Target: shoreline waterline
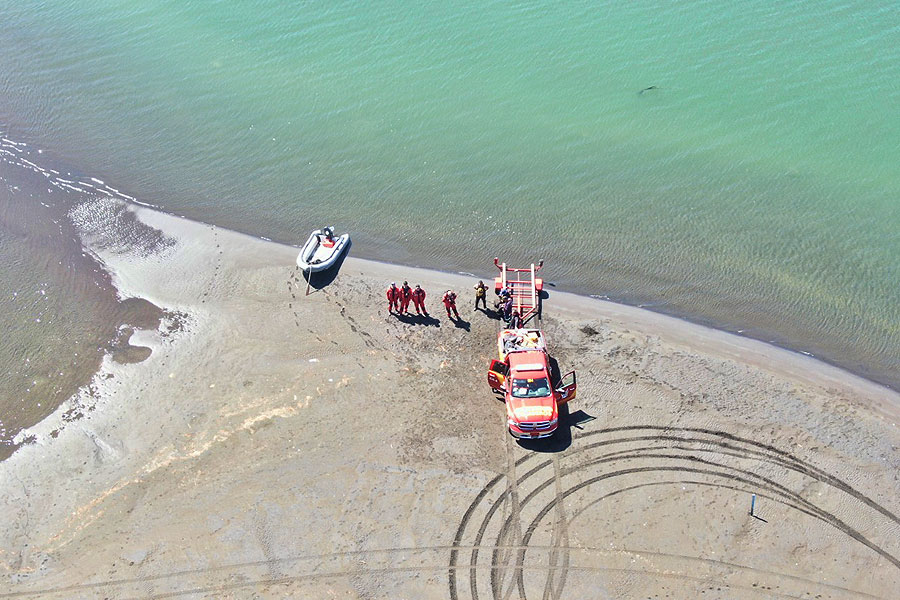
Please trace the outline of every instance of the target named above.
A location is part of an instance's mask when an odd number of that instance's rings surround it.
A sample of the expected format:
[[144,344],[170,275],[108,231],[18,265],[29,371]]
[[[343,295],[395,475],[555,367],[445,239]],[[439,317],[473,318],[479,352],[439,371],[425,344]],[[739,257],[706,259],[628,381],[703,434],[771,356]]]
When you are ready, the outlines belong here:
[[[889,420],[900,418],[900,395],[892,388],[812,356],[750,337],[644,308],[558,289],[551,287],[544,302],[544,312],[567,320],[590,314],[604,323],[626,332],[683,344],[691,350],[752,366],[763,371],[818,387],[824,387],[866,396],[871,410]],[[205,223],[121,199],[114,200],[143,228],[157,231],[163,238],[186,239],[198,228],[218,230],[227,236],[271,249],[273,255],[293,257],[299,246]],[[440,281],[440,287],[458,288],[465,297],[474,280],[482,279],[489,281],[495,275],[487,270],[484,274],[456,273],[350,256],[346,256],[339,273],[360,274],[382,273],[385,280]],[[190,320],[191,310],[181,306],[174,309],[162,298],[149,297],[133,282],[124,286],[116,269],[100,256],[94,257],[107,273],[119,297],[125,301],[138,300],[160,308],[167,314],[182,314],[178,319]],[[60,401],[64,406],[102,383],[97,379],[105,371],[101,361],[90,382],[76,389],[71,396]],[[54,436],[47,423],[37,422],[19,432],[20,441],[28,439],[35,430]],[[374,295],[370,301],[377,311],[383,310],[381,295]],[[434,306],[437,290],[429,290],[432,310],[441,313]],[[285,263],[285,269],[296,273],[294,262]],[[59,429],[66,419],[51,419]],[[103,235],[111,239],[117,234],[107,230]],[[150,323],[146,335],[156,336]],[[103,361],[114,356],[111,347]],[[95,201],[110,202],[109,198]]]
[[[752,355],[754,363],[760,365],[767,363],[769,354],[774,351],[778,355],[769,366],[772,370],[814,383],[815,379],[804,374],[810,371],[817,373],[824,369],[830,382],[839,382],[842,378],[877,394],[900,398],[898,390],[890,386],[803,351],[746,335],[720,327],[699,323],[688,318],[598,297],[550,287],[545,289],[550,297],[543,301],[545,310],[553,311],[555,294],[565,299],[563,306],[570,311],[574,306],[583,311],[594,305],[597,313],[604,317],[616,316],[624,327],[631,325],[647,335],[672,334],[686,342],[694,333],[697,339],[709,344],[706,350],[712,350],[717,341],[724,341],[734,360],[743,360],[739,352],[745,351]],[[493,266],[482,275],[448,271],[348,255],[343,262],[342,269],[357,268],[362,272],[371,271],[391,273],[394,279],[404,279],[403,272],[409,271],[421,278],[433,280],[443,278],[460,287],[464,300],[472,284],[480,278],[488,282],[498,272]],[[156,207],[130,203],[130,211],[137,213],[156,213],[165,217],[184,221],[194,226],[211,227],[285,249],[300,250],[300,244],[293,244],[211,224],[170,213]],[[383,304],[381,294],[372,298],[373,306],[381,310]],[[429,290],[432,305],[436,302],[435,291]],[[661,331],[654,333],[653,327],[660,327]],[[349,254],[359,247],[352,246]],[[819,367],[810,369],[811,364]],[[385,287],[390,283],[386,278]]]
[[[787,353],[802,361],[814,361],[859,380],[895,393],[899,393],[900,380],[891,383],[858,373],[835,362],[789,345],[748,335],[746,331],[738,331],[724,326],[683,315],[664,312],[647,305],[636,305],[596,294],[582,293],[558,288],[554,284],[544,290],[550,294],[549,304],[552,308],[552,294],[562,294],[581,299],[585,302],[597,302],[611,307],[610,312],[624,316],[629,314],[634,318],[644,313],[660,318],[640,318],[639,321],[660,322],[671,319],[671,325],[680,322],[684,325],[672,329],[687,329],[694,327],[715,332]],[[406,269],[444,275],[450,278],[467,278],[473,280],[483,279],[488,283],[500,272],[492,265],[493,257],[485,260],[492,266],[481,274],[456,271],[447,271],[435,268],[351,255],[360,249],[355,243],[346,259],[349,264],[357,262],[398,271]],[[133,205],[135,210],[148,210],[201,225],[210,226],[277,246],[299,250],[303,242],[294,244],[239,230],[213,224],[168,212],[158,207],[138,203]],[[373,298],[373,305],[381,306],[381,296]],[[552,265],[545,265],[549,271],[542,271],[543,276],[552,269]],[[463,287],[463,295],[468,292],[468,287]],[[344,233],[338,225],[336,231]],[[298,238],[306,238],[304,233]],[[390,283],[386,280],[385,287]]]
[[[216,227],[289,248],[295,248],[299,245],[235,229],[224,228],[217,225],[175,214],[145,202],[106,183],[102,179],[86,175],[74,176],[64,168],[55,168],[62,164],[45,154],[40,159],[54,163],[49,166],[42,166],[37,162],[30,160],[12,167],[28,169],[35,172],[28,174],[29,178],[39,174],[56,187],[58,192],[62,192],[66,202],[73,205],[85,202],[90,202],[90,198],[106,198],[121,202],[135,209],[153,210],[176,218],[187,219],[200,225]],[[694,326],[704,327],[778,348],[806,358],[811,358],[823,364],[831,366],[848,374],[884,387],[895,392],[899,383],[887,376],[881,377],[849,368],[839,360],[831,360],[830,357],[814,356],[800,348],[792,347],[790,343],[781,343],[761,336],[757,337],[746,331],[737,331],[725,324],[714,323],[707,319],[698,318],[694,315],[686,315],[660,310],[658,305],[650,306],[636,306],[613,298],[606,301],[619,306],[628,307],[679,320]],[[449,276],[460,272],[446,271],[429,267],[418,267],[402,262],[382,261],[370,258],[363,245],[357,242],[352,251],[355,255],[362,249],[362,257],[354,260],[367,260],[375,264],[392,265],[398,268],[424,268],[435,273],[443,273]],[[552,295],[559,292],[573,294],[581,297],[595,299],[599,294],[581,293],[574,291],[563,292],[560,288],[548,287],[548,292]],[[493,257],[484,257],[485,269],[480,277],[493,277],[495,273],[491,261]],[[43,406],[41,413],[46,415],[53,407]],[[127,235],[119,242],[127,246],[129,242]],[[553,265],[549,264],[546,273],[552,274]],[[6,158],[3,163],[10,165],[16,164]],[[117,336],[113,335],[105,344],[112,342]],[[63,211],[66,220],[72,216]],[[141,244],[154,243],[142,239]],[[71,391],[77,392],[80,385]],[[666,305],[662,300],[659,304]]]
[[[672,345],[683,344],[689,351],[751,367],[780,378],[799,382],[817,388],[865,397],[868,409],[889,421],[900,420],[900,393],[890,387],[807,354],[756,339],[644,308],[551,288],[543,306],[545,319],[573,322],[588,317],[594,323],[649,340],[661,339]],[[114,255],[144,255],[142,251],[128,250],[126,244],[106,256],[99,254],[94,257],[107,273],[122,302],[139,301],[162,310],[162,320],[135,328],[137,335],[128,330],[128,337],[149,339],[148,346],[159,349],[159,339],[181,332],[183,322],[207,319],[201,297],[175,307],[164,297],[157,297],[147,291],[160,286],[159,266],[154,267],[156,279],[141,284],[140,268],[130,264],[127,283],[121,279],[122,273],[107,260]],[[299,246],[209,224],[120,199],[106,199],[93,200],[102,203],[116,202],[142,230],[155,231],[161,239],[180,242],[197,236],[201,230],[211,230],[242,245],[254,246],[254,261],[269,251],[274,256],[293,258]],[[463,306],[467,306],[467,293],[477,279],[488,281],[494,274],[455,273],[346,255],[336,276],[367,277],[380,273],[385,282],[402,280],[431,282],[426,289],[429,294],[428,305],[436,316],[442,314],[438,304],[440,291],[445,288],[460,289]],[[111,375],[110,365],[117,362],[111,347],[105,354],[90,383],[80,387],[59,405],[64,405],[80,396],[97,398],[96,390],[104,387],[103,380]],[[117,234],[97,221],[93,225],[95,238],[92,243],[98,245],[97,251],[108,252]],[[20,439],[33,438],[33,431],[56,437],[49,422],[41,421],[19,432]],[[382,294],[371,296],[372,307],[379,315],[383,310]],[[298,270],[292,260],[284,264],[285,271],[297,277]],[[61,429],[68,418],[57,414],[53,426]],[[485,340],[472,340],[472,344],[481,344]],[[477,312],[478,320],[488,318]],[[206,247],[205,252],[219,251]],[[277,267],[275,261],[267,267]],[[298,283],[301,290],[306,283]]]
[[[492,258],[498,254],[512,264],[547,259],[549,280],[574,293],[603,297],[749,337],[810,355],[893,389],[900,389],[900,360],[891,349],[900,335],[895,316],[900,310],[881,289],[890,278],[891,265],[871,264],[865,268],[873,274],[884,272],[871,286],[864,280],[847,279],[850,257],[864,256],[873,240],[864,241],[856,248],[851,240],[833,239],[820,248],[817,240],[807,240],[793,250],[799,258],[796,265],[783,250],[778,257],[721,257],[725,262],[714,267],[709,256],[683,252],[685,244],[701,231],[691,224],[690,211],[674,217],[683,220],[688,237],[662,271],[655,267],[645,271],[640,265],[656,260],[653,253],[632,252],[622,239],[598,239],[587,243],[604,254],[560,255],[552,244],[511,228],[511,220],[489,221],[499,229],[485,233],[454,231],[423,241],[416,220],[428,215],[399,215],[399,231],[412,227],[408,241],[394,229],[376,231],[377,223],[367,221],[369,213],[346,214],[347,207],[338,207],[338,215],[324,219],[352,230],[358,256],[451,272],[489,271]],[[20,140],[3,128],[0,159],[40,171],[65,194],[100,194],[288,244],[301,243],[305,232],[321,225],[320,208],[300,206],[313,203],[301,200],[289,219],[256,217],[252,214],[216,206],[209,198],[176,198],[150,181],[134,188],[121,184],[122,173],[87,173],[63,166],[73,163]],[[814,274],[800,277],[797,270],[821,249],[849,257],[840,264],[809,264]],[[636,208],[623,234],[645,235],[659,226],[651,223]],[[568,235],[591,236],[590,229],[579,223],[577,234],[548,220],[544,238],[561,239]],[[719,268],[743,275],[739,278],[721,282]],[[448,239],[458,240],[453,248],[472,248],[467,254],[447,247]],[[473,219],[490,219],[488,212],[471,215]],[[484,241],[496,234],[497,245]],[[483,260],[473,261],[471,257],[483,252]],[[435,214],[430,222],[441,222],[441,214]],[[680,226],[660,234],[677,234]],[[834,270],[840,273],[835,281],[828,275]],[[646,220],[650,230],[638,231]],[[744,248],[737,238],[730,245]],[[782,208],[783,221],[791,217]],[[175,199],[177,209],[168,206]]]
[[[611,299],[562,290],[552,286],[547,288],[550,297],[545,300],[545,310],[554,311],[554,299],[565,298],[565,306],[578,306],[581,311],[596,311],[604,317],[617,316],[620,326],[634,328],[646,335],[671,335],[693,346],[697,340],[704,340],[704,349],[740,361],[748,361],[765,369],[771,369],[788,376],[814,383],[821,377],[839,386],[845,385],[864,390],[870,397],[888,400],[897,393],[895,388],[805,352],[704,323],[699,323],[688,318],[654,310],[648,307],[631,305]],[[386,271],[393,273],[393,279],[410,279],[414,274],[430,279],[445,279],[460,287],[464,298],[472,281],[479,279],[487,281],[495,276],[493,265],[482,274],[461,273],[353,256],[346,256],[343,268],[358,268],[361,272]],[[226,228],[178,215],[141,203],[119,198],[115,202],[121,202],[129,213],[151,212],[166,218],[184,221],[192,226],[211,227],[290,251],[299,250],[299,245],[270,239],[263,236]],[[115,283],[116,275],[102,259],[95,257],[99,266],[108,272],[118,295],[122,292]],[[59,400],[57,406],[75,397],[90,382],[86,381],[74,389],[71,395]],[[872,407],[884,414],[894,414],[891,406]],[[381,296],[372,297],[373,306],[381,310]],[[729,347],[729,353],[721,353],[717,345]],[[776,359],[770,356],[773,351],[779,355],[777,368]],[[49,410],[42,419],[51,414],[54,406],[48,406]],[[106,353],[113,353],[116,349],[110,345]],[[118,333],[109,340],[110,344],[116,340]],[[38,423],[34,423],[23,428],[27,430]],[[354,246],[351,253],[359,249]]]

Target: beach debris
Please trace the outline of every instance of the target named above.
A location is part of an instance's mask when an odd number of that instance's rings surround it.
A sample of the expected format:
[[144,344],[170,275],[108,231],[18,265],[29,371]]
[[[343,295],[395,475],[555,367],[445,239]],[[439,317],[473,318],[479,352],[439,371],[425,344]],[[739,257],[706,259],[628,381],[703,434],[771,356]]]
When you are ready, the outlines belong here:
[[315,358],[312,358],[308,361],[311,363],[315,363],[319,362],[319,359]]

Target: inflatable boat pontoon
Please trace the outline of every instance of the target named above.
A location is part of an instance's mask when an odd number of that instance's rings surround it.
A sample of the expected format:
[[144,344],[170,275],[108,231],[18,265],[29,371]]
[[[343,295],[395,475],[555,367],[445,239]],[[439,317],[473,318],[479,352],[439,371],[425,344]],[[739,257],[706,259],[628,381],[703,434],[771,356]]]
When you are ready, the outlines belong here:
[[332,227],[324,227],[313,232],[302,248],[297,258],[297,265],[308,273],[326,270],[337,262],[341,254],[347,247],[349,243],[349,234],[344,234],[335,238]]

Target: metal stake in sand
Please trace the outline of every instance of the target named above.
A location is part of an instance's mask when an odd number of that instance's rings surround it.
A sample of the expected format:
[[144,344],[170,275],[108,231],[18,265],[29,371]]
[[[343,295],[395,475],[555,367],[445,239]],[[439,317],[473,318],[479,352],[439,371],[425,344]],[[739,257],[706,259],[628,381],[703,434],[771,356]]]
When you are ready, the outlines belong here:
[[307,278],[307,283],[306,294],[304,295],[308,296],[310,294],[311,280],[313,271],[311,269],[308,271]]
[[751,502],[750,513],[749,511],[750,516],[756,519],[767,523],[768,521],[762,518],[755,514],[755,504],[757,495],[754,493],[751,497]]

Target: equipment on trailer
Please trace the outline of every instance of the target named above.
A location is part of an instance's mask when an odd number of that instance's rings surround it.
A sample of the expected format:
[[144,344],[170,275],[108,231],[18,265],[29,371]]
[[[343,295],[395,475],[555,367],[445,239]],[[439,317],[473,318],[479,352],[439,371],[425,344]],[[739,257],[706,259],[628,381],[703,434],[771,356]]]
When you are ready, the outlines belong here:
[[505,287],[509,289],[513,299],[513,310],[518,312],[522,319],[523,324],[528,322],[535,315],[540,316],[540,298],[543,287],[543,280],[534,275],[543,267],[543,260],[524,268],[513,268],[495,258],[494,263],[500,271],[500,276],[494,278],[494,285],[495,293],[499,294]]

